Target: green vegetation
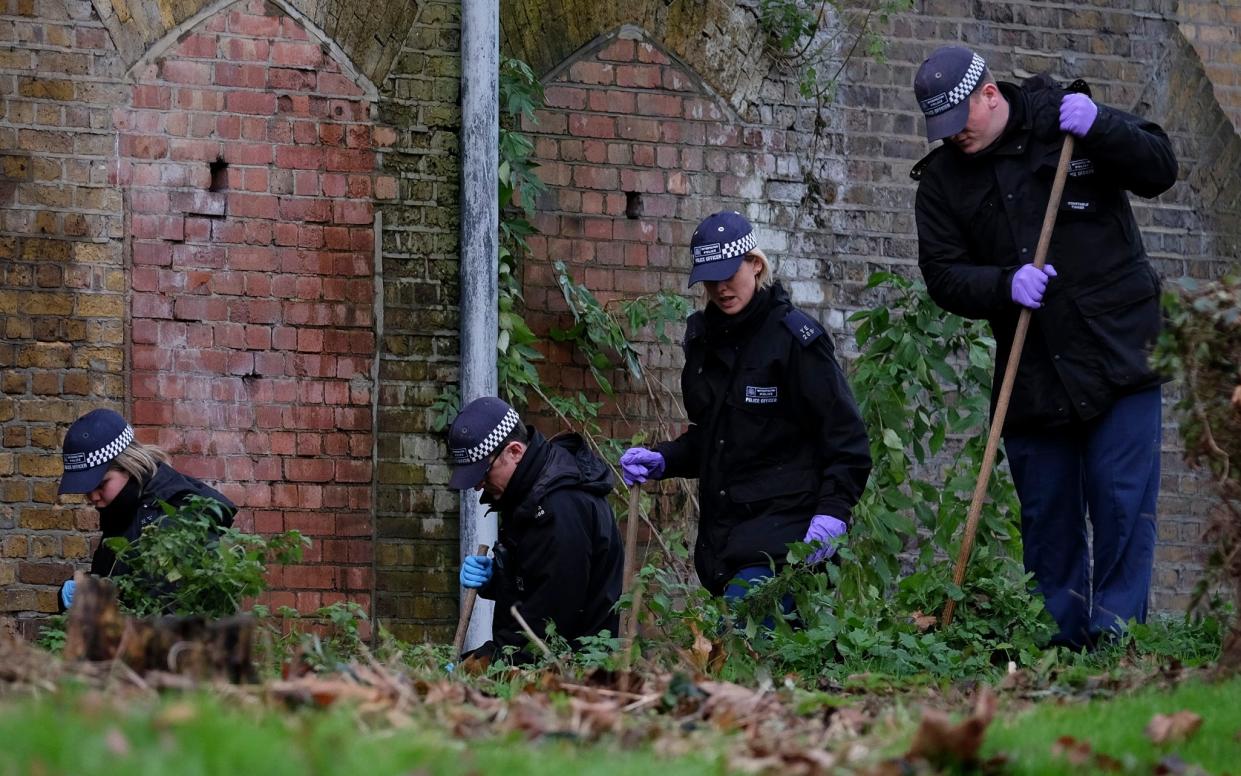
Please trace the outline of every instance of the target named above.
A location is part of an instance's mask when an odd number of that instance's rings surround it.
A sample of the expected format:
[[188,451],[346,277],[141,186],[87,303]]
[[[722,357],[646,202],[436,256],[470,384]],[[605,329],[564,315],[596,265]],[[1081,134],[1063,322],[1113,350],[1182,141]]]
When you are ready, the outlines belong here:
[[132,543],[120,536],[105,541],[116,553],[118,563],[128,566],[129,572],[115,578],[120,600],[128,611],[139,617],[163,614],[200,615],[210,618],[219,618],[238,613],[245,599],[255,597],[266,589],[265,572],[269,563],[288,564],[298,562],[309,541],[296,531],[264,536],[245,533],[233,527],[221,528],[223,505],[212,499],[192,497],[178,507],[162,502],[165,518],[144,528],[138,540]]
[[[989,730],[983,750],[983,758],[1001,754],[1007,758],[1007,773],[1074,776],[1083,772],[1172,773],[1196,773],[1188,766],[1197,766],[1210,773],[1235,772],[1241,757],[1241,706],[1235,702],[1241,694],[1241,677],[1217,684],[1194,682],[1170,689],[1154,688],[1126,696],[1071,704],[1047,703],[1017,715],[1001,716]],[[1146,734],[1146,728],[1156,714],[1170,715],[1182,711],[1191,711],[1202,717],[1201,727],[1185,741],[1155,745]],[[1171,769],[1160,771],[1156,767],[1167,758]]]
[[558,773],[613,775],[659,772],[670,775],[723,773],[725,769],[710,754],[656,760],[648,748],[624,752],[619,745],[585,748],[562,739],[530,743],[511,736],[464,743],[443,731],[423,728],[368,728],[350,708],[289,713],[260,707],[251,698],[247,709],[234,702],[210,695],[175,697],[155,701],[139,697],[111,702],[96,694],[64,693],[0,707],[0,774],[43,774],[47,776],[111,776],[115,774],[226,774],[263,773],[269,776],[325,776],[498,773],[537,776]]

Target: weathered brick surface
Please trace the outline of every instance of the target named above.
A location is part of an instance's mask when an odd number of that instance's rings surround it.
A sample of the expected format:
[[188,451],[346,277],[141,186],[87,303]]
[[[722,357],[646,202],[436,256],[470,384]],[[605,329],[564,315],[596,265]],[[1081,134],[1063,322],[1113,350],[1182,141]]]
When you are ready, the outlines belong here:
[[255,0],[237,3],[206,19],[140,69],[133,84],[121,84],[122,61],[88,3],[35,0],[3,18],[0,72],[15,86],[0,126],[4,204],[0,295],[3,379],[0,532],[15,572],[3,591],[3,608],[26,615],[55,610],[56,573],[88,560],[95,513],[76,500],[56,506],[59,445],[66,425],[87,408],[107,405],[128,413],[141,438],[169,449],[178,468],[216,484],[242,507],[238,526],[266,532],[296,528],[314,539],[303,565],[271,580],[303,609],[347,597],[371,608],[374,354],[374,197],[392,197],[396,180],[376,175],[376,132],[365,81],[333,59],[325,45],[275,6]]
[[53,507],[59,462],[51,450],[58,448],[65,425],[91,406],[121,407],[125,394],[125,276],[120,239],[124,232],[121,194],[108,178],[112,154],[111,109],[122,100],[119,60],[87,2],[39,1],[7,4],[0,12],[0,81],[5,85],[4,110],[0,117],[0,580],[0,613],[55,612],[54,592],[73,562],[80,562],[87,551],[80,533],[95,518],[82,509]]
[[368,521],[371,509],[373,313],[373,183],[376,161],[371,142],[370,104],[363,86],[298,25],[273,6],[254,0],[231,6],[206,20],[139,74],[129,107],[115,111],[121,155],[116,174],[128,197],[132,240],[132,419],[142,435],[172,452],[181,471],[213,481],[243,509],[239,524],[253,528],[262,509],[264,530],[296,529],[313,539],[306,565],[277,572],[275,586],[295,592],[299,606],[318,606],[322,590],[337,590],[370,608],[369,558],[323,558],[323,544],[339,536],[338,521]]
[[442,436],[430,432],[432,418],[430,406],[441,392],[457,381],[458,223],[459,27],[456,2],[420,2],[418,14],[387,80],[380,86],[380,121],[396,130],[377,131],[375,141],[384,175],[395,177],[396,201],[383,206],[383,336],[380,343],[375,521],[375,613],[398,636],[418,640],[451,638],[457,616],[457,494],[445,489],[448,475]]
[[1179,29],[1201,59],[1204,69],[1220,107],[1229,118],[1234,128],[1241,132],[1241,4],[1216,0],[1180,0],[1176,15]]

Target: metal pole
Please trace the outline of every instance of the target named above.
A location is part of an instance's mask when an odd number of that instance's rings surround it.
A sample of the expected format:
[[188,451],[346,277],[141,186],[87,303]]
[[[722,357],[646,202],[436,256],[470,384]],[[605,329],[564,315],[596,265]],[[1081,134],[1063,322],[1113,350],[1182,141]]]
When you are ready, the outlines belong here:
[[[462,104],[461,134],[460,309],[460,389],[462,405],[478,397],[497,394],[496,352],[498,327],[498,156],[499,121],[498,110],[499,33],[498,0],[462,0],[461,74]],[[495,517],[485,518],[476,491],[463,491],[460,506],[460,556],[472,553],[479,544],[494,545],[496,536]],[[467,634],[466,648],[472,648],[491,638],[492,601],[479,600]]]

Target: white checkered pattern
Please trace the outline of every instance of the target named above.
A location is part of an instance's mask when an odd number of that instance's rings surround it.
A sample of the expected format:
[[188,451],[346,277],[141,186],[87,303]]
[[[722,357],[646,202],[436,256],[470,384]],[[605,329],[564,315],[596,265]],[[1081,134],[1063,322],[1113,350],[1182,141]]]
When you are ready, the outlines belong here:
[[985,62],[978,54],[974,53],[970,64],[960,82],[948,92],[949,105],[954,106],[967,99],[974,90],[985,68]]
[[743,237],[730,243],[725,243],[722,247],[722,258],[727,259],[746,254],[756,247],[756,240],[753,231]]
[[98,449],[90,452],[83,458],[78,454],[64,455],[64,471],[71,471],[85,470],[109,462],[123,451],[134,440],[134,429],[128,425],[115,439]]
[[497,448],[514,429],[520,421],[519,415],[511,407],[502,418],[495,428],[490,431],[484,439],[472,448],[464,449],[457,449],[452,451],[453,460],[455,465],[462,465],[476,462],[482,460]]

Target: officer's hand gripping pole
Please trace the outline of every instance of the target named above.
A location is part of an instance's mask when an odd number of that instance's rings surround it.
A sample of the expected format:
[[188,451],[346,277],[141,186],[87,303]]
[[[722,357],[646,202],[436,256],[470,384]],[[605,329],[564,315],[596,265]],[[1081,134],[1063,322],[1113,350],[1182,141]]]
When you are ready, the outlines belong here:
[[[959,588],[963,581],[993,466],[1032,312],[1030,308],[1022,307],[997,402],[981,467],[973,495],[962,542],[953,573],[953,584]],[[1039,270],[1044,266],[1074,146],[1074,137],[1066,133],[1049,198],[1033,263]],[[951,623],[956,604],[954,599],[948,598],[940,619],[940,625],[945,627]]]
[[[467,588],[462,604],[460,617],[454,640],[454,659],[459,658],[462,652],[465,640],[478,592],[476,588]],[[486,544],[480,544],[477,549],[476,555],[485,556],[491,548]]]

